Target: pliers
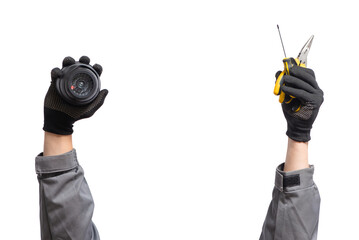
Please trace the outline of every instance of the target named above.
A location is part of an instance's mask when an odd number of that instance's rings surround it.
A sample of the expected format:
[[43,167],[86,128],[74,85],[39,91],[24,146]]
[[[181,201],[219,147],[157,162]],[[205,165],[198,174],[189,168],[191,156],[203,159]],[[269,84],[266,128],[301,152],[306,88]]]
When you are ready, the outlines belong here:
[[[299,53],[297,58],[296,59],[292,58],[284,58],[283,61],[284,65],[284,69],[281,73],[276,80],[275,84],[274,93],[276,95],[280,95],[279,100],[280,103],[283,103],[284,99],[286,104],[289,104],[295,97],[292,96],[286,97],[284,92],[280,90],[283,85],[284,85],[283,80],[283,76],[285,75],[289,75],[290,69],[294,66],[306,67],[307,63],[307,57],[313,41],[314,37],[314,35],[313,34],[305,44]],[[301,106],[300,104],[292,110],[296,112],[300,110]]]

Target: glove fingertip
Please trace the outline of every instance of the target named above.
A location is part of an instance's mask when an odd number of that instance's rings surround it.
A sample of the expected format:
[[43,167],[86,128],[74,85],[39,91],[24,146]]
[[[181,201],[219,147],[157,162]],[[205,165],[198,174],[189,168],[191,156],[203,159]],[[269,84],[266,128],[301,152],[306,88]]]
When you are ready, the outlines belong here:
[[51,77],[52,81],[56,81],[56,79],[57,79],[63,75],[62,71],[58,68],[53,68],[55,69],[52,69],[51,73]]
[[94,64],[93,67],[95,70],[99,75],[100,77],[101,75],[103,70],[102,66],[98,64]]
[[109,92],[107,89],[102,89],[104,90],[101,90],[98,97],[102,98],[104,100],[107,96]]
[[286,85],[282,85],[281,88],[281,92],[282,90],[285,94],[287,89]]
[[277,71],[277,72],[275,75],[276,80],[282,72],[283,71]]
[[87,56],[82,56],[79,60],[79,62],[86,64],[89,64],[90,62],[90,58]]
[[106,89],[104,89],[99,92],[103,92],[104,95],[106,92],[106,96],[107,95],[109,91]]
[[65,67],[75,64],[75,60],[71,57],[70,56],[66,57],[63,59],[62,66]]

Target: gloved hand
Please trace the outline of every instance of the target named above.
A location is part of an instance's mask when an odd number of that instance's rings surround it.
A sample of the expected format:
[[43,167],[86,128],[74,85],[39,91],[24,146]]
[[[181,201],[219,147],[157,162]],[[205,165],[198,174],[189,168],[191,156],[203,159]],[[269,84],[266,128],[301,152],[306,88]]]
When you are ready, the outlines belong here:
[[[299,142],[306,142],[311,139],[310,132],[313,124],[318,114],[320,107],[324,100],[323,96],[323,92],[319,87],[316,81],[314,72],[311,69],[295,66],[290,69],[290,75],[283,75],[283,82],[285,85],[281,86],[281,89],[286,95],[295,97],[290,103],[286,103],[288,98],[282,103],[282,109],[287,122],[287,136],[292,139]],[[301,106],[300,110],[296,112],[299,100]],[[276,75],[276,79],[281,72],[280,70]]]
[[[78,120],[90,117],[102,106],[106,97],[109,91],[105,89],[100,91],[97,97],[90,103],[86,105],[82,106],[77,106],[71,105],[62,99],[57,92],[56,87],[56,80],[64,74],[59,68],[54,68],[51,72],[52,81],[45,98],[44,105],[44,125],[43,130],[49,132],[57,134],[66,135],[71,135],[73,132],[73,124]],[[62,64],[63,68],[71,65],[75,63],[74,59],[70,57],[65,57]],[[87,56],[82,56],[79,61],[85,64],[89,64],[90,60]],[[93,67],[100,76],[102,72],[102,67],[96,63]]]

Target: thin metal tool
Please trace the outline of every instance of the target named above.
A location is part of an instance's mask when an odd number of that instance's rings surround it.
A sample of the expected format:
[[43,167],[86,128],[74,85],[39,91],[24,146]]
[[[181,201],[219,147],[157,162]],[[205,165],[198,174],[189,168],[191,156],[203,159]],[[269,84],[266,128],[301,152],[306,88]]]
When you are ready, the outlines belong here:
[[306,67],[307,65],[307,57],[313,41],[314,37],[314,35],[313,34],[305,44],[299,53],[297,58],[298,58],[299,61],[299,65],[304,64]]
[[285,49],[284,46],[281,35],[278,23],[277,26],[280,38],[282,46],[284,52],[285,58],[287,58],[286,55]]

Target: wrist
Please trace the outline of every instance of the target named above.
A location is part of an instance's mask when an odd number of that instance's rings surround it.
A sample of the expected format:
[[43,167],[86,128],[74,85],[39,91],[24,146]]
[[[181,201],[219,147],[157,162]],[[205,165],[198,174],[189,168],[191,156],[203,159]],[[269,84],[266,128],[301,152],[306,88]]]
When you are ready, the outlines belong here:
[[59,155],[70,151],[73,149],[72,140],[72,135],[60,135],[45,131],[44,138],[44,147],[43,154],[44,156],[48,156]]
[[289,138],[288,139],[288,144],[286,160],[285,162],[284,169],[285,172],[298,170],[302,169],[307,168],[309,167],[308,158],[308,142],[301,142],[295,141]]

